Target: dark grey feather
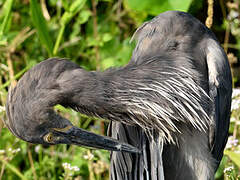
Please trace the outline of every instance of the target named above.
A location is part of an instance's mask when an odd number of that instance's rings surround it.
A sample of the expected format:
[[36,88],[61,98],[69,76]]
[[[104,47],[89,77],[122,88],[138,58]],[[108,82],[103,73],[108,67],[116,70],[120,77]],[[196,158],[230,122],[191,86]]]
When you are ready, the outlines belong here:
[[[230,68],[225,54],[212,32],[196,19],[190,15],[186,13],[175,11],[170,11],[161,14],[150,21],[145,23],[137,29],[132,38],[137,40],[137,44],[129,64],[134,66],[155,61],[159,65],[163,67],[159,72],[170,72],[167,67],[174,67],[177,69],[184,67],[191,72],[186,76],[194,75],[194,82],[196,82],[196,88],[201,87],[208,97],[204,97],[205,93],[201,93],[200,97],[190,93],[189,95],[192,100],[202,98],[201,106],[208,115],[206,133],[201,132],[192,127],[175,123],[182,130],[180,134],[170,135],[176,140],[176,144],[169,143],[165,142],[162,154],[161,147],[156,147],[156,142],[162,142],[164,135],[150,137],[143,133],[145,138],[135,140],[147,143],[142,144],[143,152],[140,159],[145,166],[144,171],[139,172],[142,176],[139,178],[146,179],[163,179],[176,180],[213,178],[213,171],[216,170],[221,159],[226,142],[229,123],[232,87]],[[121,133],[128,134],[133,132],[130,126],[124,125],[124,129],[119,124],[118,128],[122,130]],[[174,81],[171,81],[172,91],[168,91],[165,96],[174,97]],[[182,90],[185,88],[189,93],[190,89],[180,80],[185,77],[181,77],[178,81]],[[165,81],[159,77],[158,81],[164,82],[171,78],[171,73],[165,75]],[[174,108],[164,105],[170,111],[176,112]],[[118,163],[111,158],[112,165],[116,166]],[[141,162],[136,160],[128,163],[138,162],[140,168]],[[193,106],[191,104],[188,110],[190,112]],[[198,161],[200,157],[205,164]],[[149,72],[151,70],[146,70],[141,73]],[[185,122],[189,120],[182,117]],[[144,178],[144,174],[150,174]],[[163,166],[164,172],[160,171]],[[154,98],[150,100],[154,103]],[[156,99],[163,102],[164,100]],[[138,132],[142,132],[140,128]],[[178,77],[174,76],[175,80]],[[179,94],[176,95],[179,99]],[[131,143],[127,140],[126,142]]]

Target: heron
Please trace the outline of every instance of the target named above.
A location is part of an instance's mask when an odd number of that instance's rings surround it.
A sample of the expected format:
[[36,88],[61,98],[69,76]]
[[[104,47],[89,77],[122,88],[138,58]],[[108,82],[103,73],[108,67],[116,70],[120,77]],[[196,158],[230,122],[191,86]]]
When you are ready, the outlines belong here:
[[[140,26],[133,35],[136,45],[129,63],[122,67],[108,69],[104,71],[87,71],[69,60],[57,58],[51,58],[41,62],[24,74],[18,82],[15,88],[10,90],[7,98],[6,109],[7,118],[4,123],[14,135],[28,142],[40,144],[70,144],[105,149],[111,151],[110,179],[115,180],[172,180],[176,179],[185,180],[208,180],[214,178],[214,174],[222,158],[228,135],[232,88],[232,79],[227,56],[212,31],[191,15],[187,13],[178,11],[166,11]],[[73,109],[84,114],[110,120],[108,131],[109,137],[95,134],[74,126],[70,121],[56,113],[52,108],[58,104]]]

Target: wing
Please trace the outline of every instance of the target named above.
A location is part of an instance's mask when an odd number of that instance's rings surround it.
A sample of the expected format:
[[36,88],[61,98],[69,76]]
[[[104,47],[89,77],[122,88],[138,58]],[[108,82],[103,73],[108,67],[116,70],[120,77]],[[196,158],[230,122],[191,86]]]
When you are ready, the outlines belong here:
[[214,39],[210,39],[207,41],[206,52],[209,77],[209,93],[210,97],[213,101],[210,111],[211,112],[210,116],[213,120],[213,124],[214,123],[210,129],[210,137],[209,135],[210,140],[212,155],[216,159],[218,164],[219,164],[223,155],[224,148],[226,144],[228,136],[228,132],[230,119],[231,101],[232,87],[232,80],[230,68],[226,55],[224,51],[218,43]]

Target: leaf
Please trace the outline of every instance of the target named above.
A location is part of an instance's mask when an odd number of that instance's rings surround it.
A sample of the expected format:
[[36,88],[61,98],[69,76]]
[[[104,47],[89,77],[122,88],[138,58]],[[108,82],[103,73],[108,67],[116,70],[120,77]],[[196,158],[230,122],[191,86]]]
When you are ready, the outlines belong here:
[[91,36],[87,37],[86,42],[87,46],[90,47],[95,46],[99,46],[99,42],[100,44],[99,40],[93,37],[89,37]]
[[102,41],[104,42],[108,42],[109,41],[113,38],[111,34],[109,33],[104,33],[102,37]]
[[116,62],[115,63],[115,59],[113,57],[109,57],[109,58],[104,59],[101,61],[101,65],[102,69],[106,69],[112,67],[114,67]]
[[71,113],[72,111],[72,109],[69,109],[62,106],[58,104],[59,105],[55,105],[54,108],[56,110],[60,110],[62,112],[67,113]]
[[82,9],[86,2],[86,0],[77,0],[73,2],[70,7],[68,11],[65,11],[65,12],[62,17],[60,21],[60,22],[62,25],[66,25],[72,18],[74,16]]
[[70,7],[68,11],[65,11],[65,12],[60,20],[61,27],[57,37],[57,39],[54,46],[53,53],[55,56],[57,53],[60,45],[61,39],[62,39],[66,24],[68,24],[71,19],[82,9],[86,2],[86,0],[77,0],[73,2]]
[[84,10],[80,12],[77,20],[79,24],[83,24],[88,21],[88,20],[92,13],[90,13],[92,12],[88,10]]
[[124,1],[126,6],[135,11],[147,12],[149,14],[153,15],[157,15],[165,11],[172,10],[187,11],[192,1],[193,0],[141,0],[141,3],[139,3],[139,0],[126,0]]
[[215,179],[218,179],[223,175],[226,164],[228,160],[228,157],[225,155],[224,155],[218,168],[217,172],[215,174]]
[[70,7],[69,11],[74,15],[82,9],[86,2],[86,0],[77,0],[73,2]]
[[41,9],[38,3],[37,4],[37,0],[30,0],[30,7],[31,17],[34,25],[37,30],[37,31],[40,41],[42,44],[47,50],[50,56],[51,55],[52,57],[53,47],[53,43],[50,35],[49,34],[48,29],[46,23],[46,21],[43,16],[42,13]]
[[239,167],[240,167],[240,153],[236,153],[228,150],[225,150],[224,153],[225,154]]
[[4,3],[4,7],[3,11],[4,10],[2,14],[0,15],[4,16],[3,22],[1,23],[0,28],[0,39],[2,39],[3,34],[6,29],[7,25],[11,22],[8,22],[12,19],[10,18],[11,14],[11,9],[13,4],[13,0],[8,0]]

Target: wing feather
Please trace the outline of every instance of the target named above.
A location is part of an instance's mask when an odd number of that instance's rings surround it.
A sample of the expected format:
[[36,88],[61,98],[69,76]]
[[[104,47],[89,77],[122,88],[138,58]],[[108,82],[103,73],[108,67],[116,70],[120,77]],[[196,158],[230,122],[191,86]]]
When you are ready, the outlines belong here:
[[211,149],[213,156],[217,161],[218,165],[219,164],[223,155],[224,148],[226,144],[228,136],[228,132],[230,120],[231,101],[232,87],[232,80],[230,68],[226,55],[224,51],[218,43],[214,39],[209,39],[207,45],[207,49],[206,53],[207,57],[207,61],[209,77],[209,96],[213,101],[212,106],[210,110],[210,116],[215,124],[212,125],[210,129],[210,134],[209,138]]

